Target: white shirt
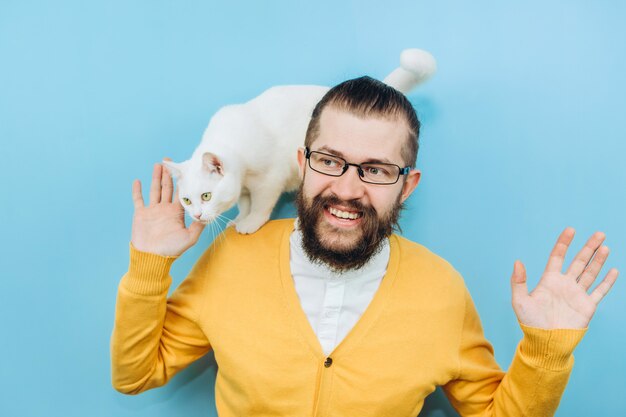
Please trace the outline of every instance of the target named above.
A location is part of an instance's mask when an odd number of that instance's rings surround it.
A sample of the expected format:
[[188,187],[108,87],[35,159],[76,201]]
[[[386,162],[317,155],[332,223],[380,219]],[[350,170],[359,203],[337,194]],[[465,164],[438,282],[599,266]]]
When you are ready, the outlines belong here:
[[386,271],[390,253],[389,240],[385,239],[381,250],[370,259],[368,263],[358,270],[352,270],[341,273],[335,273],[326,266],[311,262],[306,255],[302,246],[301,233],[297,227],[290,236],[290,267],[297,293],[304,311],[312,328],[317,336],[325,354],[330,354],[352,329],[366,309],[379,286]]

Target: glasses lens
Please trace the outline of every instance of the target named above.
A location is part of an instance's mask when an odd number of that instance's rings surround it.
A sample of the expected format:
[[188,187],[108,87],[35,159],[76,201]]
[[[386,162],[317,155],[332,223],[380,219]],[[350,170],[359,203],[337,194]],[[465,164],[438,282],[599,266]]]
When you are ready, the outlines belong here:
[[311,168],[319,172],[324,173],[330,175],[341,175],[343,172],[343,168],[346,162],[341,158],[330,155],[314,151],[310,153],[309,161]]
[[383,164],[360,164],[363,172],[363,179],[367,181],[372,183],[387,184],[396,182],[399,177],[400,169],[397,165]]

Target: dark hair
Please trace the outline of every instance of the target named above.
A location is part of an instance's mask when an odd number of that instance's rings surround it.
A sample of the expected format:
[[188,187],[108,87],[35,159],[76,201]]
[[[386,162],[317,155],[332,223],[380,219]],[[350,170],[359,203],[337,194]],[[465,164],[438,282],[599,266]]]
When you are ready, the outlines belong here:
[[416,112],[404,94],[390,86],[367,76],[345,81],[330,89],[317,104],[313,111],[305,137],[305,146],[310,148],[319,133],[320,116],[323,110],[328,106],[347,111],[361,117],[369,117],[374,116],[404,119],[408,127],[407,139],[401,150],[405,165],[415,168],[419,144],[418,140],[419,136],[420,124]]

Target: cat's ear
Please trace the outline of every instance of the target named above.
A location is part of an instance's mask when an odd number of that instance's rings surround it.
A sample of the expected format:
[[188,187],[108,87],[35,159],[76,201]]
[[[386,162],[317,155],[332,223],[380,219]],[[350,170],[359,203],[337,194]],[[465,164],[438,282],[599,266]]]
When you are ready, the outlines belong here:
[[167,167],[173,178],[177,179],[181,177],[184,171],[185,166],[184,162],[182,163],[176,163],[168,160],[164,160],[163,165]]
[[218,156],[214,154],[206,151],[203,155],[203,167],[210,172],[215,172],[223,176],[223,163]]

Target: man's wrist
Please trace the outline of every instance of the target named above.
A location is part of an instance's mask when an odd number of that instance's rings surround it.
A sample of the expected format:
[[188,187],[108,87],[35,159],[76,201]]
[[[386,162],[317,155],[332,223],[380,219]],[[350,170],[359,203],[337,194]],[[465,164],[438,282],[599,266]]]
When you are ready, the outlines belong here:
[[130,242],[130,260],[129,269],[122,282],[125,287],[131,292],[144,295],[157,295],[167,291],[169,288],[171,281],[169,273],[172,264],[177,258],[177,256],[165,256],[141,251],[137,249]]
[[552,370],[560,370],[568,367],[573,359],[573,351],[584,335],[587,329],[545,329],[527,326],[520,323],[524,336],[519,346],[521,355],[528,361],[537,367]]

